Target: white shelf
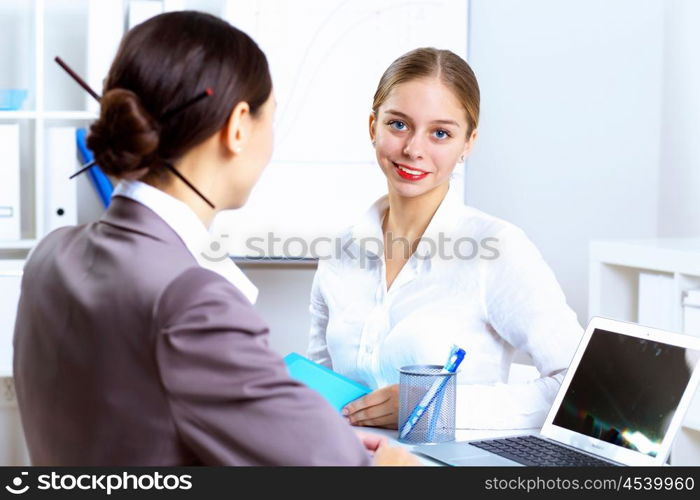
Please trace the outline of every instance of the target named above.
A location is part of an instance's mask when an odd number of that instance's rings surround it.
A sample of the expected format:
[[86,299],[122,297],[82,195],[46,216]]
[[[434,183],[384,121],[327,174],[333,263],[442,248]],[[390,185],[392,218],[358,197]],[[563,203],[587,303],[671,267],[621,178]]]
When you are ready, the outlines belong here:
[[13,120],[30,119],[34,119],[38,116],[36,111],[23,111],[19,110],[17,111],[0,111],[0,120]]
[[37,244],[37,240],[33,239],[24,239],[22,240],[0,241],[0,249],[24,250],[28,250],[32,248]]
[[[16,47],[11,57],[5,57],[0,63],[5,74],[13,75],[11,88],[26,88],[29,93],[23,110],[0,111],[0,121],[20,123],[20,192],[21,240],[0,242],[0,259],[15,255],[19,251],[30,249],[51,229],[45,219],[51,189],[46,183],[51,182],[46,174],[47,162],[53,153],[47,150],[48,130],[52,127],[82,127],[98,118],[98,113],[89,97],[52,59],[59,54],[82,78],[89,79],[91,67],[96,81],[91,82],[92,86],[99,85],[106,74],[94,75],[95,67],[101,72],[106,70],[116,48],[108,45],[101,22],[120,27],[113,34],[121,31],[124,20],[101,15],[108,3],[101,0],[15,0],[1,6],[5,29],[0,34],[0,42],[6,47]],[[81,183],[77,194],[80,214],[99,212],[89,203],[99,203],[92,192],[89,183]],[[117,6],[125,16],[129,0],[110,0],[110,5]],[[7,26],[20,28],[8,31]]]
[[681,239],[653,239],[593,241],[590,246],[590,260],[598,260],[607,264],[672,273],[680,273],[691,274],[700,276],[700,238],[685,238]]
[[0,120],[12,120],[37,119],[41,118],[47,120],[96,120],[98,116],[97,112],[87,111],[46,111],[42,112],[32,111],[0,111]]
[[98,118],[98,114],[96,112],[86,111],[47,111],[40,115],[47,120],[95,120]]
[[[626,321],[639,322],[639,311],[640,273],[649,273],[665,276],[673,281],[669,289],[672,318],[666,318],[667,325],[647,325],[684,333],[683,295],[686,290],[700,288],[700,238],[662,239],[610,240],[593,241],[589,245],[589,317],[600,316]],[[700,447],[696,449],[688,444],[689,436],[681,431],[676,438],[671,456],[672,461],[682,453],[685,461],[689,456],[694,465],[700,464]],[[700,432],[700,406],[692,403],[681,427]]]

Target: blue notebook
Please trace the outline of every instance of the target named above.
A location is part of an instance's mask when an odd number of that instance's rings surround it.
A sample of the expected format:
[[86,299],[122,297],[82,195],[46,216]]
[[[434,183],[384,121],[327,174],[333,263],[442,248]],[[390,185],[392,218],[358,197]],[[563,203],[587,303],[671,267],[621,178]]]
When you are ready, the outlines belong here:
[[335,372],[296,353],[289,353],[284,359],[291,377],[301,382],[320,393],[336,410],[340,411],[350,402],[371,392],[369,388]]

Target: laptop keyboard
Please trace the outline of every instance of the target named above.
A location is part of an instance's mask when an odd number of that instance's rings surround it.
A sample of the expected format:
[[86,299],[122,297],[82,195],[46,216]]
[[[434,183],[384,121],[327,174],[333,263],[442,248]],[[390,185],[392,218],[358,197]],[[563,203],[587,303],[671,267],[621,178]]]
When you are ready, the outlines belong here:
[[612,466],[613,464],[570,449],[535,436],[522,436],[510,438],[495,439],[472,442],[470,444],[479,448],[486,450],[524,465],[533,466]]

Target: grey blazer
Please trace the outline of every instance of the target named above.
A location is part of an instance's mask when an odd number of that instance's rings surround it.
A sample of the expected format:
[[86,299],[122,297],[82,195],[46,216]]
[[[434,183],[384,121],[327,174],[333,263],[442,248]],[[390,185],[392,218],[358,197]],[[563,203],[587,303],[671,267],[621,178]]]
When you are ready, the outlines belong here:
[[39,243],[26,264],[14,336],[14,374],[19,407],[32,461],[36,465],[369,465],[369,456],[348,425],[317,393],[290,379],[280,358],[267,348],[268,329],[248,301],[232,284],[217,274],[200,267],[174,231],[150,209],[127,198],[115,197],[102,219],[94,224],[57,229]]

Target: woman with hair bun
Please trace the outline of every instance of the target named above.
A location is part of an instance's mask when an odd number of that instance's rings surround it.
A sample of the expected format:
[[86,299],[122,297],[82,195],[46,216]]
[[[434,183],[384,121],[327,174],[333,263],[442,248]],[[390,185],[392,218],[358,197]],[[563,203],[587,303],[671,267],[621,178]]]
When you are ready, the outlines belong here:
[[108,211],[97,223],[55,230],[36,246],[26,264],[15,330],[14,371],[18,401],[32,462],[36,465],[360,465],[377,464],[415,463],[412,456],[373,437],[357,436],[318,394],[289,378],[283,361],[267,348],[267,327],[252,307],[257,291],[232,261],[208,262],[208,226],[218,210],[242,207],[271,156],[274,97],[266,57],[251,38],[224,21],[200,12],[176,12],[159,15],[130,30],[123,40],[105,82],[99,119],[93,124],[87,141],[100,167],[120,180]]

